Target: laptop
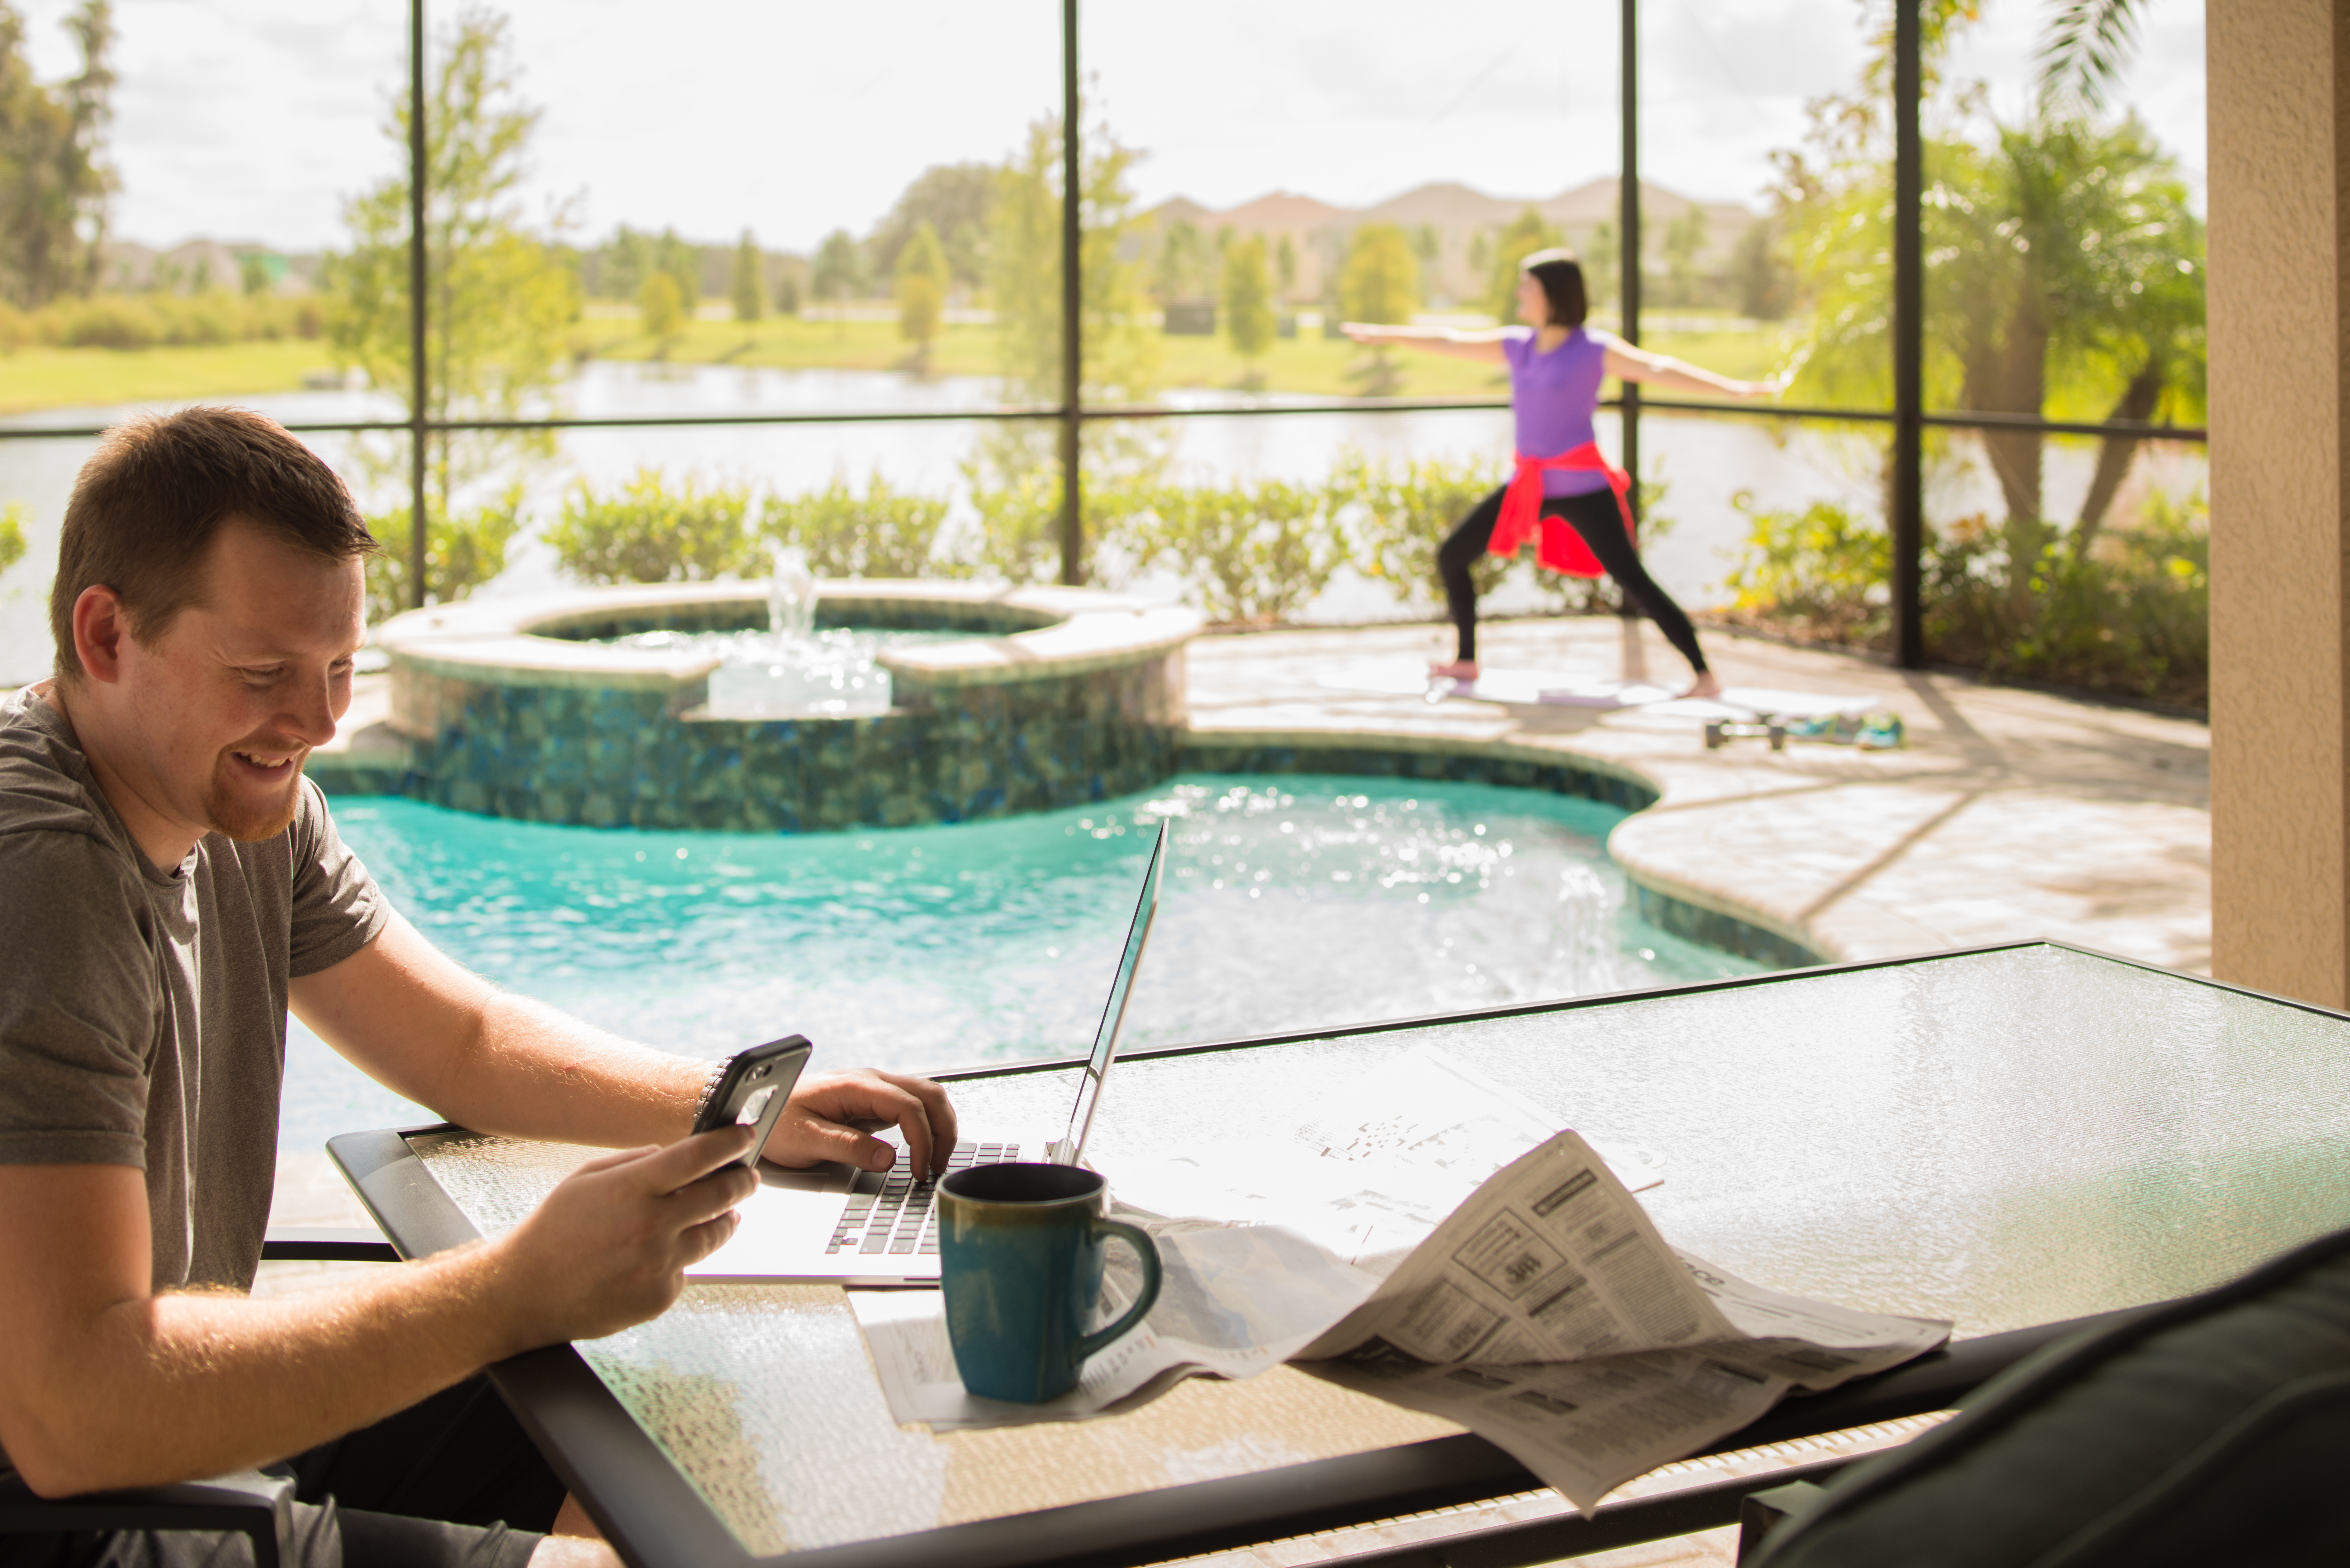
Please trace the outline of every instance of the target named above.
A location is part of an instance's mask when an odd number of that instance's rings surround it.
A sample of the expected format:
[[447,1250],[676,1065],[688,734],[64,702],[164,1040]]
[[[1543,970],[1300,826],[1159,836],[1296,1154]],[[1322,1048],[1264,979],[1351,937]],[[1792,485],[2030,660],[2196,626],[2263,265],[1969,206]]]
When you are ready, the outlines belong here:
[[[915,1181],[903,1148],[888,1173],[860,1171],[837,1164],[803,1172],[762,1165],[762,1188],[738,1210],[743,1220],[734,1236],[708,1258],[684,1272],[693,1280],[827,1282],[857,1285],[927,1285],[936,1283],[941,1273],[933,1180]],[[1132,983],[1152,923],[1170,830],[1164,819],[1157,829],[1123,947],[1088,1057],[1078,1076],[1066,1127],[1024,1135],[992,1128],[985,1137],[962,1137],[945,1161],[947,1173],[978,1165],[1019,1161],[1079,1164],[1112,1061]]]

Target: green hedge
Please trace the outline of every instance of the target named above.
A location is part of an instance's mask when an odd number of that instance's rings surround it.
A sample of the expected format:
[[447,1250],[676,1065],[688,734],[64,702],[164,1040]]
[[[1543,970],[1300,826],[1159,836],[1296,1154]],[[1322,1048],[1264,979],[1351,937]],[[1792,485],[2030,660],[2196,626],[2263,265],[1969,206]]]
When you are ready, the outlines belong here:
[[[2102,529],[2085,553],[2076,551],[2070,535],[2053,534],[2019,569],[2008,555],[2008,534],[1979,516],[1929,534],[1923,574],[1923,632],[1929,659],[2002,676],[2023,678],[2209,711],[2209,514],[2200,495],[2180,504],[2158,497],[2131,527]],[[1752,519],[1748,557],[1729,584],[1739,595],[1728,618],[1813,640],[1883,650],[1890,647],[1889,544],[1883,528],[1840,507],[1819,502],[1801,512],[1761,512],[1743,495],[1738,503]]]
[[[507,547],[520,526],[521,489],[516,485],[494,504],[436,524],[427,538],[427,576],[436,603],[459,600],[504,570]],[[408,507],[369,516],[368,523],[381,549],[365,562],[369,623],[374,626],[410,607],[411,526]]]
[[133,295],[106,294],[58,300],[29,313],[0,302],[0,354],[30,345],[126,350],[172,347],[214,346],[257,340],[317,339],[324,330],[324,306],[317,296],[245,296],[216,290],[184,296],[164,293]]
[[811,570],[823,576],[900,577],[968,574],[969,567],[933,559],[937,537],[949,510],[947,501],[894,490],[877,471],[861,495],[851,491],[845,479],[837,476],[824,489],[792,497],[771,497],[764,503],[755,527],[762,538],[803,548]]
[[598,492],[583,480],[575,486],[546,537],[570,575],[592,584],[705,581],[746,572],[754,556],[746,524],[752,497],[747,487],[704,488],[691,475],[672,488],[660,469],[645,468],[613,493]]
[[[984,569],[1022,582],[1052,580],[1059,568],[1061,498],[1056,478],[1038,472],[973,492],[980,536],[959,551],[942,547],[946,499],[895,489],[877,472],[858,491],[839,476],[819,490],[754,503],[747,487],[708,487],[648,468],[614,491],[577,484],[546,537],[568,575],[590,583],[685,581],[764,575],[770,542],[798,545],[819,574],[831,576],[967,576]],[[1348,452],[1325,484],[1256,480],[1221,486],[1132,482],[1088,488],[1086,498],[1091,538],[1135,569],[1163,567],[1185,579],[1203,610],[1220,623],[1271,624],[1294,617],[1347,564],[1399,584],[1414,603],[1434,603],[1434,548],[1444,534],[1497,480],[1486,465],[1429,461],[1387,464]],[[1510,568],[1496,561],[1479,569],[1489,585]]]

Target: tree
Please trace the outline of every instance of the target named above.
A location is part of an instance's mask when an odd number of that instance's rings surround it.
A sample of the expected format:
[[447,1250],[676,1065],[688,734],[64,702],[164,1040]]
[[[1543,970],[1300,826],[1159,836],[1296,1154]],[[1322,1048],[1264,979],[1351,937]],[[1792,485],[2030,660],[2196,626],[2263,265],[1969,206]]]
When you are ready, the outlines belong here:
[[1703,210],[1693,202],[1678,217],[1667,223],[1661,245],[1666,265],[1668,296],[1672,303],[1685,306],[1698,303],[1699,281],[1695,259],[1707,240],[1707,226]]
[[836,229],[823,238],[812,265],[810,293],[818,302],[835,302],[862,296],[867,279],[864,258],[853,237],[844,229]]
[[643,329],[647,336],[658,340],[668,340],[678,333],[684,321],[683,298],[673,275],[666,271],[655,271],[646,277],[639,290],[639,302]]
[[87,292],[97,280],[99,245],[104,235],[107,199],[118,182],[102,157],[115,77],[107,60],[114,35],[109,0],[85,0],[64,20],[80,52],[80,73],[49,88],[35,82],[25,49],[25,24],[11,4],[0,0],[0,296],[27,309],[39,307],[59,294]]
[[1518,324],[1515,299],[1518,274],[1524,257],[1540,250],[1560,246],[1564,242],[1560,231],[1544,221],[1534,208],[1529,205],[1499,234],[1492,250],[1492,268],[1488,299],[1488,312],[1504,324]]
[[[1398,323],[1408,321],[1419,303],[1419,266],[1409,238],[1399,226],[1385,223],[1365,223],[1354,230],[1338,278],[1339,305],[1343,318],[1357,322]],[[1359,389],[1369,396],[1390,395],[1401,383],[1387,346],[1381,343],[1359,362],[1353,372]]]
[[634,302],[639,299],[646,278],[659,266],[656,236],[623,223],[617,228],[612,239],[596,252],[593,268],[594,290],[600,297]]
[[1578,252],[1586,283],[1587,308],[1596,311],[1604,303],[1620,303],[1621,243],[1617,222],[1603,220],[1593,226],[1588,244]]
[[[1022,150],[1000,171],[991,241],[990,297],[994,301],[1006,399],[1014,401],[1057,402],[1061,397],[1061,130],[1057,118],[1033,122]],[[1082,394],[1088,401],[1140,401],[1157,389],[1158,337],[1144,325],[1147,306],[1135,263],[1123,254],[1134,197],[1127,175],[1139,156],[1102,126],[1085,137],[1081,173]]]
[[1276,281],[1283,298],[1288,299],[1297,286],[1297,273],[1296,254],[1291,236],[1284,234],[1279,238],[1274,255]]
[[2102,110],[2133,49],[2142,0],[2054,0],[2039,54],[2039,91],[2043,109],[2059,112],[2070,105],[2092,113]]
[[750,230],[744,229],[734,254],[730,289],[736,321],[745,324],[755,323],[765,314],[765,294],[762,275],[765,264]]
[[698,310],[702,291],[702,269],[699,247],[682,240],[673,228],[666,230],[652,244],[652,260],[654,268],[670,275],[677,286],[682,311],[689,318]]
[[[1062,133],[1057,117],[1033,121],[1024,142],[999,171],[989,239],[988,292],[995,315],[1003,399],[1012,402],[1058,403],[1063,397],[1061,290]],[[1156,392],[1161,335],[1146,325],[1147,304],[1137,264],[1126,254],[1134,198],[1128,173],[1140,156],[1106,126],[1094,126],[1082,139],[1079,199],[1082,356],[1078,393],[1087,402],[1144,402]],[[1056,530],[1061,509],[1055,431],[1039,421],[1006,421],[983,437],[967,472],[988,528],[987,564],[1020,580],[1049,576],[1059,559]],[[1084,504],[1093,514],[1147,484],[1164,461],[1168,442],[1162,432],[1140,421],[1091,421],[1082,435],[1081,462]]]
[[[2023,125],[1992,125],[1975,141],[1947,134],[1927,142],[1928,360],[1929,405],[2039,417],[2143,420],[2200,415],[2203,395],[2203,234],[2174,161],[2134,117],[2104,124],[2059,101],[2048,101]],[[1795,355],[1798,399],[1884,401],[1889,397],[1889,202],[1882,71],[1870,71],[1873,95],[1817,104],[1808,150],[1779,153],[1781,217],[1811,322]],[[1981,438],[2007,511],[2002,534],[2012,594],[2022,595],[2047,542],[2038,431],[1990,430]],[[2094,540],[2139,441],[2128,433],[2104,437],[2096,472],[2069,539],[2076,560]],[[1971,12],[1953,0],[1931,0],[1928,44],[1939,46]]]
[[1399,226],[1385,223],[1359,224],[1351,236],[1339,280],[1340,307],[1347,319],[1353,321],[1398,323],[1408,321],[1419,305],[1419,267],[1408,237]]
[[[577,279],[547,237],[527,222],[518,193],[539,111],[521,99],[515,88],[516,63],[505,20],[474,5],[457,12],[436,42],[427,114],[425,247],[428,275],[426,416],[434,421],[516,419],[545,409],[568,361],[568,333],[579,309]],[[346,203],[350,249],[328,259],[328,338],[339,364],[362,368],[375,386],[411,410],[414,394],[410,365],[408,102],[397,99],[383,131],[399,151],[399,171]],[[553,440],[546,431],[442,431],[428,437],[425,499],[427,535],[451,518],[452,500],[464,486],[520,457],[552,452]],[[406,470],[406,452],[361,445],[362,477],[378,484]],[[562,226],[559,213],[546,222],[550,232]]]
[[[1412,231],[1411,241],[1413,253],[1419,265],[1421,278],[1432,286],[1441,277],[1440,265],[1442,250],[1441,236],[1432,224],[1422,223]],[[1439,292],[1437,288],[1431,287],[1425,292]]]
[[1264,238],[1260,234],[1233,240],[1227,249],[1224,261],[1222,302],[1225,329],[1234,352],[1247,364],[1246,381],[1252,387],[1262,383],[1263,373],[1254,362],[1272,347],[1277,327],[1271,295]]
[[901,337],[916,344],[914,358],[918,366],[926,365],[931,348],[940,329],[948,276],[948,265],[936,230],[924,219],[899,254],[895,286]]
[[875,269],[893,276],[899,271],[899,256],[921,223],[930,223],[948,265],[942,282],[977,288],[984,282],[986,239],[996,186],[996,168],[982,161],[931,165],[911,182],[867,241],[865,249]]
[[1755,220],[1742,232],[1733,250],[1729,272],[1740,311],[1752,319],[1776,321],[1785,317],[1793,303],[1794,277],[1781,254],[1782,239],[1778,220],[1768,216]]
[[1151,293],[1161,306],[1210,298],[1212,264],[1206,238],[1193,223],[1176,217],[1163,226],[1153,272]]

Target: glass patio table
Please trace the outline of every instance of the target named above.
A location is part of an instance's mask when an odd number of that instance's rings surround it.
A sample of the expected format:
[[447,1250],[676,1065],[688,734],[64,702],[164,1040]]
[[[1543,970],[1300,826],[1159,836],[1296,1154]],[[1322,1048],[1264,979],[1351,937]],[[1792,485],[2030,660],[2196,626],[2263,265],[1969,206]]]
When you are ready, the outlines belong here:
[[[2056,944],[2031,943],[1293,1036],[1132,1053],[1119,1061],[1096,1121],[1088,1160],[1115,1178],[1121,1157],[1181,1148],[1204,1126],[1244,1133],[1410,1046],[1432,1044],[1583,1130],[1659,1156],[1668,1179],[1642,1199],[1669,1241],[1761,1284],[1864,1308],[1954,1319],[1951,1348],[1825,1396],[1791,1399],[1719,1450],[1935,1410],[2081,1318],[2139,1308],[2210,1286],[2350,1220],[2350,1017]],[[842,1290],[825,1286],[695,1284],[661,1318],[603,1340],[534,1352],[492,1369],[494,1381],[624,1557],[640,1568],[744,1563],[787,1554],[810,1568],[916,1563],[1149,1563],[1528,1491],[1540,1483],[1482,1438],[1283,1367],[1242,1384],[1191,1380],[1134,1413],[1093,1421],[938,1434],[893,1425]],[[329,1148],[399,1251],[414,1257],[509,1228],[588,1150],[439,1129],[344,1135]],[[1512,1527],[1479,1561],[1534,1561],[1730,1521],[1742,1490],[1784,1482],[1787,1473],[1602,1511],[1598,1528],[1574,1517]],[[1035,1127],[1066,1115],[1073,1064],[1046,1062],[945,1075],[969,1122]]]

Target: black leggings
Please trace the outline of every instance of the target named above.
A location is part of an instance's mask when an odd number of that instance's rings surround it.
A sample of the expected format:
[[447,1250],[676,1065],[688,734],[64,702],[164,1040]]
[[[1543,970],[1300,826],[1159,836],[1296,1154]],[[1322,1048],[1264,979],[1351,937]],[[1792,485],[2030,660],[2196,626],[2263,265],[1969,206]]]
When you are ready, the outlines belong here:
[[[1575,528],[1604,569],[1617,582],[1629,600],[1647,614],[1698,674],[1708,669],[1690,618],[1647,573],[1626,531],[1616,496],[1607,489],[1579,495],[1544,498],[1542,515],[1563,517]],[[1451,618],[1458,631],[1458,658],[1464,662],[1475,660],[1476,597],[1470,568],[1487,550],[1500,517],[1505,489],[1496,489],[1473,508],[1438,550],[1438,565]]]

